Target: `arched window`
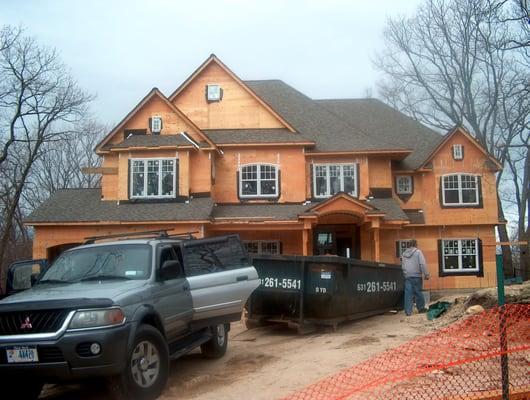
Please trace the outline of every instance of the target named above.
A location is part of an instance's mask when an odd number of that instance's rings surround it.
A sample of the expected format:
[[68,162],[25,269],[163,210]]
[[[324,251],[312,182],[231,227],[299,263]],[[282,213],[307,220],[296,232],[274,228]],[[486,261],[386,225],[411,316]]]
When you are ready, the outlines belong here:
[[239,177],[239,196],[242,198],[274,198],[279,196],[278,174],[278,170],[277,166],[269,164],[249,164],[241,167]]

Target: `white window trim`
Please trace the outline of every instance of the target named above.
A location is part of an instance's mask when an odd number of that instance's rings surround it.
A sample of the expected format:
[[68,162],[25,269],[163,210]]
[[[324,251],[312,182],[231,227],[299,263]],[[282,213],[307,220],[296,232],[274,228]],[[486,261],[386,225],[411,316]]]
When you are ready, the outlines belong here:
[[[244,245],[245,244],[250,243],[257,243],[258,247],[258,253],[251,253],[254,254],[261,255],[263,254],[270,255],[268,254],[277,255],[281,254],[281,242],[278,240],[243,240]],[[272,243],[276,244],[278,251],[277,253],[263,253],[262,250],[262,245],[265,244],[270,244],[268,243]]]
[[[358,163],[320,163],[316,164],[313,164],[313,193],[315,198],[327,198],[331,197],[330,181],[329,176],[329,166],[340,166],[341,175],[340,180],[340,191],[344,193],[343,167],[346,166],[353,166],[355,171],[354,182],[354,192],[349,194],[354,197],[358,197]],[[316,176],[316,168],[320,166],[326,166],[327,171],[326,194],[324,195],[317,195]]]
[[[442,241],[441,251],[442,263],[442,271],[445,273],[457,273],[476,272],[480,272],[479,258],[479,254],[480,250],[479,246],[479,242],[477,238],[443,238]],[[458,269],[446,269],[445,264],[444,241],[458,241],[458,252],[459,250],[458,259]],[[475,250],[476,248],[475,261],[476,267],[472,269],[468,268],[464,269],[462,265],[462,241],[466,240],[471,240],[475,241]]]
[[[161,127],[162,125],[162,117],[158,115],[151,117],[151,124],[150,128],[152,133],[160,133],[162,129]],[[160,128],[157,130],[154,129],[154,123],[155,119],[159,120],[160,122]]]
[[[130,169],[129,173],[130,185],[130,199],[156,199],[175,198],[178,192],[177,184],[176,169],[178,158],[164,157],[157,158],[130,158]],[[142,195],[144,196],[133,195],[134,191],[133,170],[133,161],[144,161],[144,190],[147,194],[147,177],[148,161],[152,161],[156,160],[163,161],[166,160],[173,160],[173,194],[169,195]],[[160,165],[159,176],[158,178],[159,190],[162,186],[162,174],[161,167]]]
[[[214,102],[221,101],[222,93],[221,95],[222,89],[222,88],[220,84],[214,83],[210,83],[206,84],[206,97],[207,101]],[[209,96],[209,87],[211,86],[217,86],[219,89],[219,97],[215,99],[210,99]]]
[[[399,194],[411,194],[413,193],[412,186],[412,176],[410,175],[397,175],[396,178],[396,193]],[[409,182],[410,191],[404,191],[400,190],[399,185],[399,179],[401,178],[407,178]]]
[[[239,166],[239,197],[243,199],[247,199],[270,198],[276,198],[280,196],[279,189],[279,178],[278,180],[279,172],[279,166],[275,164],[267,163],[250,163]],[[275,182],[276,194],[260,194],[261,190],[261,175],[260,177],[261,166],[271,166],[275,168]],[[243,168],[250,166],[257,166],[257,174],[256,178],[257,186],[257,194],[253,195],[243,194]]]
[[[463,160],[463,145],[459,144],[455,144],[452,146],[453,158],[455,160]],[[457,150],[458,148],[458,152]]]
[[[478,179],[479,175],[474,174],[462,173],[456,173],[450,174],[442,175],[442,179],[440,184],[442,185],[442,204],[447,207],[469,206],[478,205],[479,203],[479,183]],[[444,181],[446,177],[451,176],[458,176],[458,189],[459,203],[446,203],[445,198],[445,190],[456,190],[454,189],[446,189]],[[462,176],[471,176],[475,178],[475,184],[476,202],[463,202],[462,199],[463,199]]]
[[399,248],[400,252],[399,257],[403,256],[402,255],[401,248],[401,243],[406,242],[410,242],[415,239],[400,239],[396,241],[399,243]]

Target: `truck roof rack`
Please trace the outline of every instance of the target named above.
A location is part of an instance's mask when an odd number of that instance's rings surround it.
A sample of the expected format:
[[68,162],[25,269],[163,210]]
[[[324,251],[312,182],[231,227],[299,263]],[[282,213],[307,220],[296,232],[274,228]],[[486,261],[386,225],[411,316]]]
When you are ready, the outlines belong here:
[[167,229],[161,230],[153,230],[149,231],[133,232],[113,234],[97,236],[86,237],[84,244],[94,244],[96,241],[108,239],[125,239],[133,237],[139,237],[158,238],[162,239],[171,238],[181,238],[194,239],[193,234],[198,233],[198,231],[181,233],[177,234],[168,234]]

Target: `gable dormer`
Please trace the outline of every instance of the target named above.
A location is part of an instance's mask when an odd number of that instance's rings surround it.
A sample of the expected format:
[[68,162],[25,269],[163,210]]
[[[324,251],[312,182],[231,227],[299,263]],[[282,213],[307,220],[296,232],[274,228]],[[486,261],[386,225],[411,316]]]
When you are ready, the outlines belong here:
[[[204,148],[215,148],[215,146],[186,115],[165,97],[157,88],[153,88],[119,124],[97,145],[96,152],[100,153],[108,150],[115,145],[126,143],[132,136],[151,135],[170,136],[179,137],[181,143],[183,141],[189,146],[189,138],[197,146],[198,143],[205,143]],[[152,145],[168,142],[169,141],[153,140],[145,140],[145,146]],[[184,139],[180,138],[182,135]]]
[[172,103],[181,110],[201,129],[222,129],[285,128],[295,131],[288,123],[260,98],[240,79],[213,54],[168,98]]

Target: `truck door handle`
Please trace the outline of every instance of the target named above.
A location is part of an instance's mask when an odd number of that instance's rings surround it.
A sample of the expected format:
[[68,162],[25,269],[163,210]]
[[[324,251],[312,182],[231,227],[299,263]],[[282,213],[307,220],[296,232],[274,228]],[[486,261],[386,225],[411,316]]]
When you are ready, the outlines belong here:
[[239,275],[236,279],[237,282],[248,280],[248,276],[244,275],[240,276]]
[[188,291],[189,290],[189,286],[188,285],[184,285],[183,287],[183,291]]

